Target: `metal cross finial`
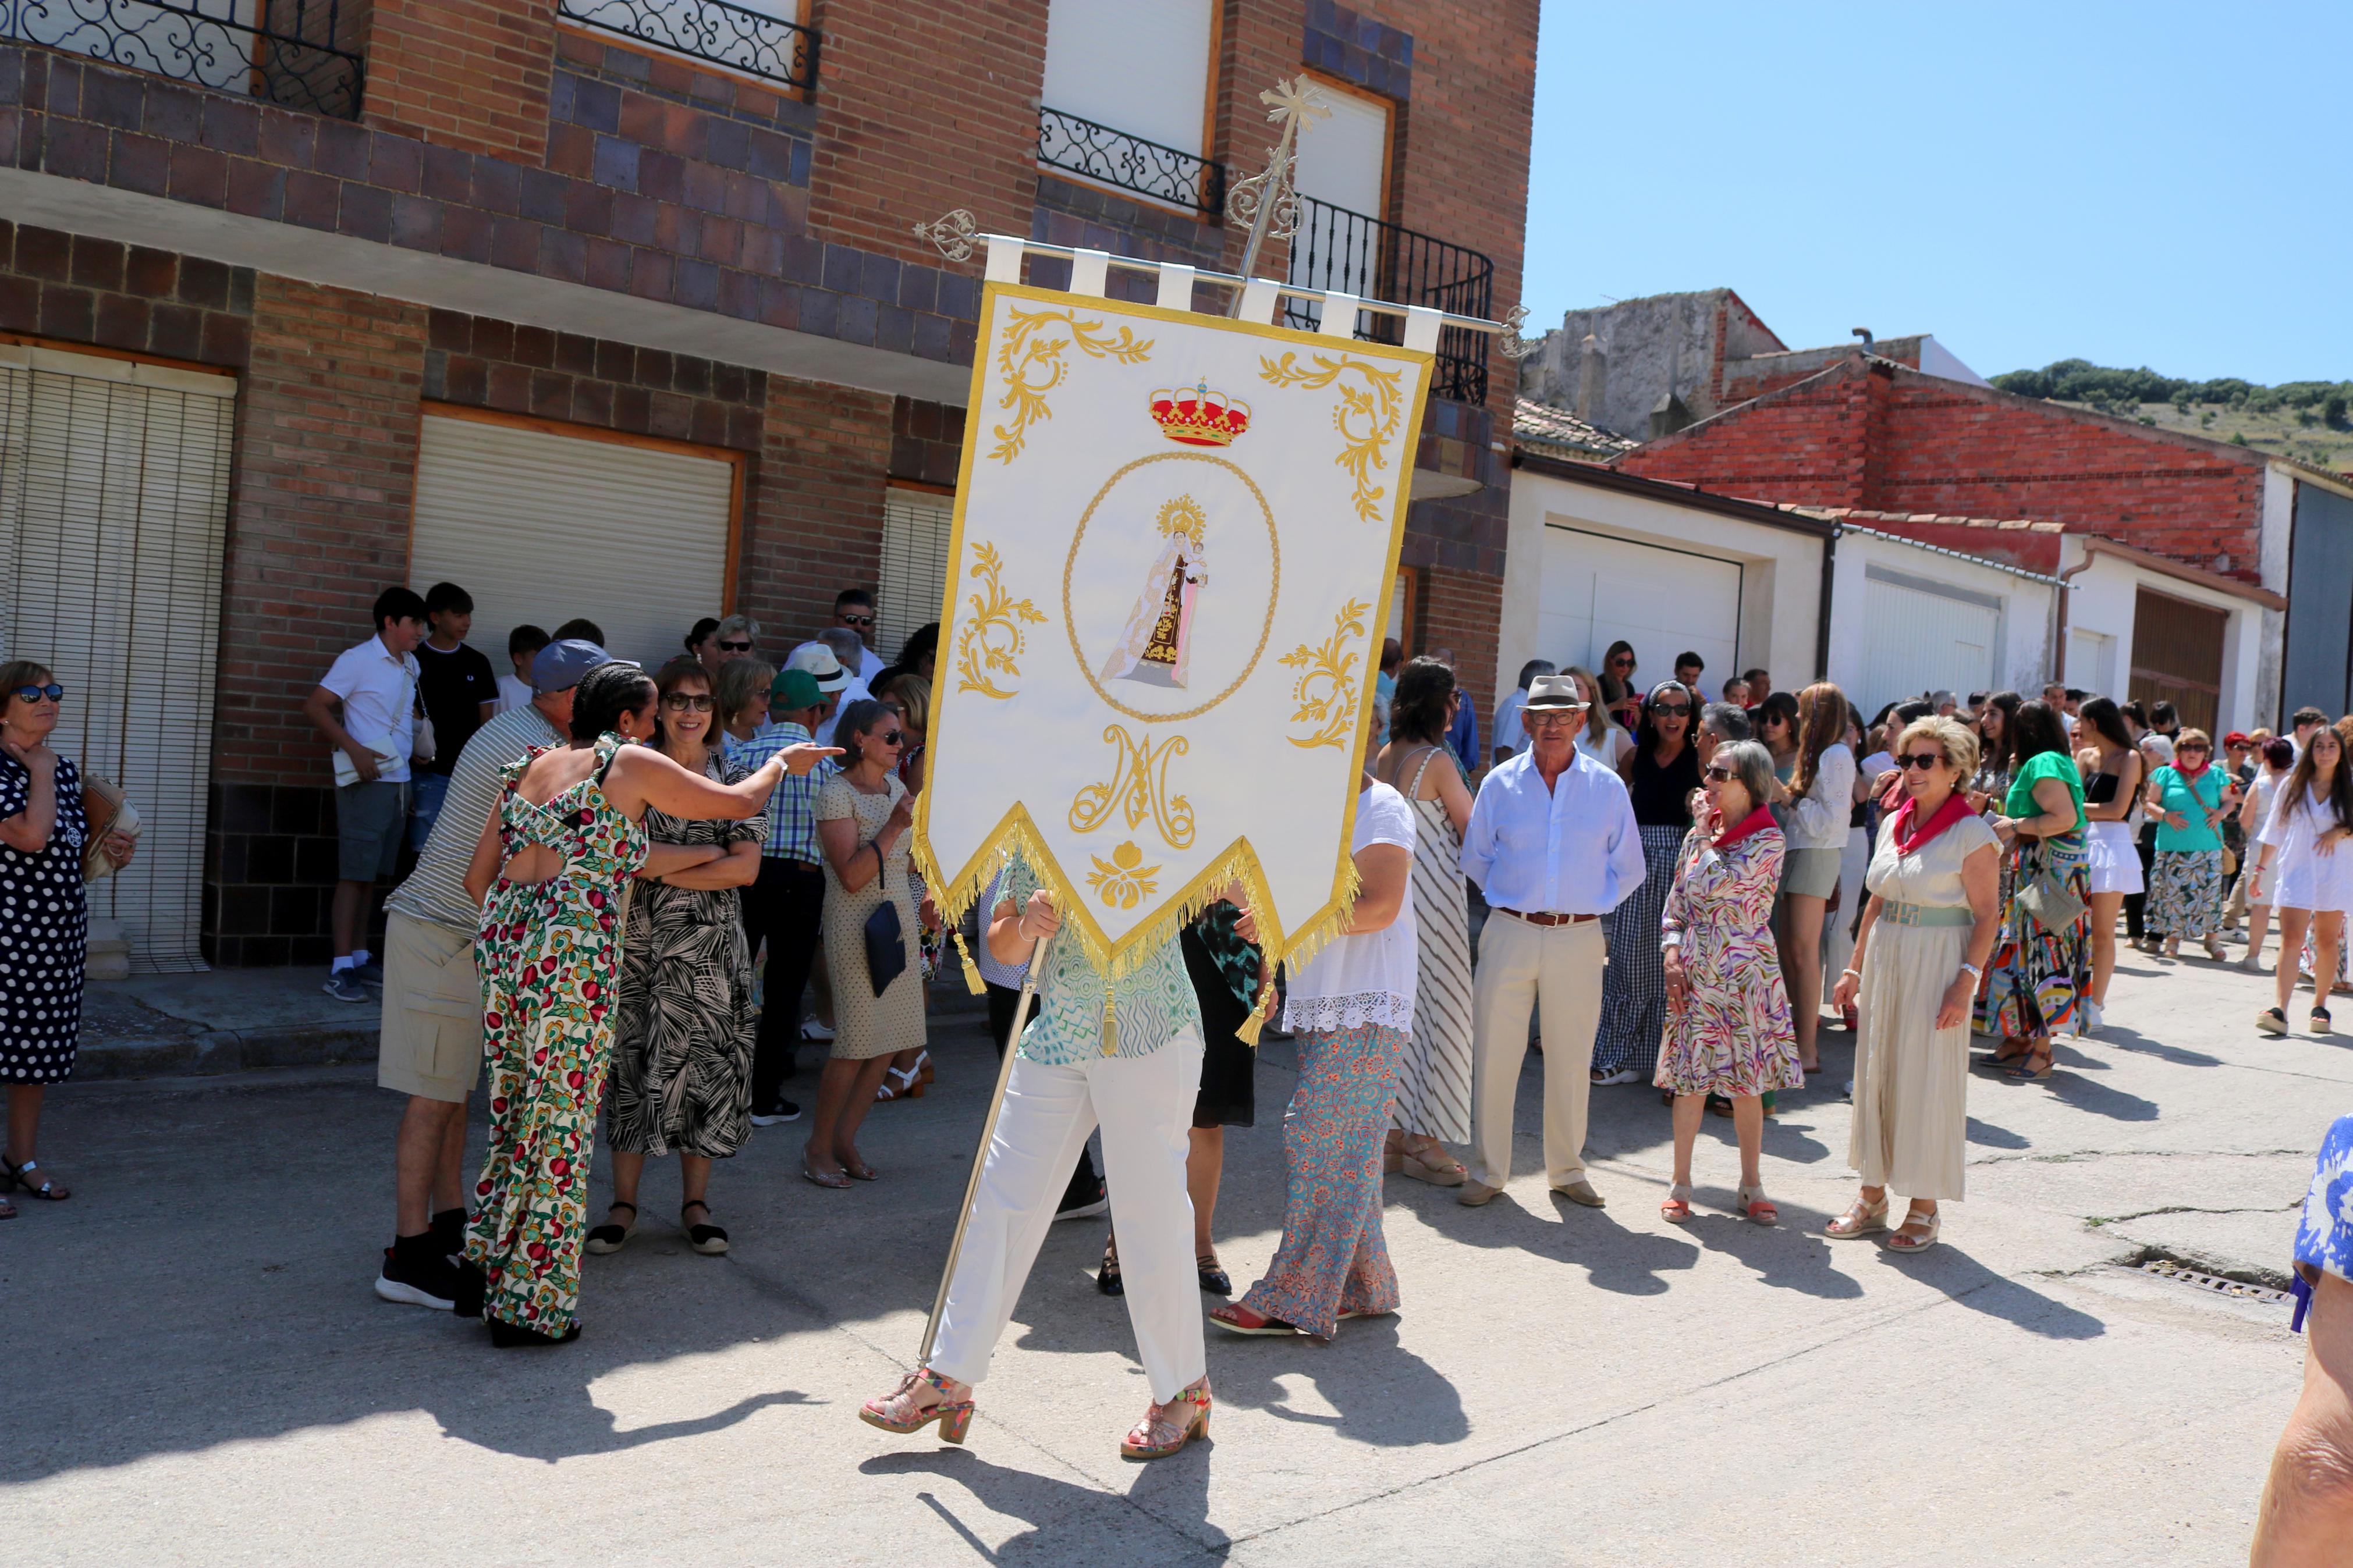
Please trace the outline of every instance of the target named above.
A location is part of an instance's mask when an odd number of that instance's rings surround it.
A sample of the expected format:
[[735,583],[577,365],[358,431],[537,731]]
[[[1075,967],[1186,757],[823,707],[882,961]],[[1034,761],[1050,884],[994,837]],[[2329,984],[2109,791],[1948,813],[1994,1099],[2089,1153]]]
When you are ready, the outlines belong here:
[[[1261,174],[1234,184],[1227,198],[1228,221],[1249,227],[1249,237],[1239,272],[1246,279],[1251,276],[1264,240],[1289,238],[1296,230],[1300,216],[1299,197],[1293,181],[1296,137],[1303,128],[1331,114],[1313,83],[1303,77],[1280,80],[1273,89],[1261,91],[1261,101],[1268,106],[1268,119],[1282,125],[1278,143],[1268,151],[1268,164]],[[1240,310],[1240,297],[1237,293],[1233,310]]]
[[1523,361],[1539,352],[1542,347],[1542,338],[1533,341],[1524,340],[1520,331],[1526,324],[1527,313],[1524,304],[1518,304],[1502,320],[1507,330],[1501,337],[1498,343],[1499,352],[1515,362]]
[[932,222],[918,222],[913,226],[913,235],[935,247],[947,259],[959,262],[967,259],[974,254],[977,231],[976,220],[970,210],[958,208]]

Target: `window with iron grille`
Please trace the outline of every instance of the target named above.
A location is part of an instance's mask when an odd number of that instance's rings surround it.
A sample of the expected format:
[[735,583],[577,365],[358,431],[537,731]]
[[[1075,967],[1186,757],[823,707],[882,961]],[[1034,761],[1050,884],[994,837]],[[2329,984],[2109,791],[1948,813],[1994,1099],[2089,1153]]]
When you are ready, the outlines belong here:
[[815,88],[818,33],[804,24],[802,0],[559,0],[559,15],[579,24],[803,90]]
[[366,20],[366,0],[0,0],[0,37],[47,46],[114,64],[227,91],[248,94],[278,106],[356,120],[361,108],[364,70],[361,45]]

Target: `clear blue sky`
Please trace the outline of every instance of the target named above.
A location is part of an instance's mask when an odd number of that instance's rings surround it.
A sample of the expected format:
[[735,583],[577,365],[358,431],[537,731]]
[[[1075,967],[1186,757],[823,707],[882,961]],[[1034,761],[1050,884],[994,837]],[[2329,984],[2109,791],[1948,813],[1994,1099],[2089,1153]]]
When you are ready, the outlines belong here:
[[1846,342],[1856,325],[1886,337],[1926,331],[1985,375],[2072,356],[2194,378],[2237,374],[2256,382],[2353,378],[2353,208],[2347,203],[2353,0],[2214,4],[1887,0],[1871,4],[1691,0],[1672,6],[1547,1],[1543,9],[1525,281],[1531,328],[1556,326],[1564,310],[1642,295],[1729,285],[1793,348]]

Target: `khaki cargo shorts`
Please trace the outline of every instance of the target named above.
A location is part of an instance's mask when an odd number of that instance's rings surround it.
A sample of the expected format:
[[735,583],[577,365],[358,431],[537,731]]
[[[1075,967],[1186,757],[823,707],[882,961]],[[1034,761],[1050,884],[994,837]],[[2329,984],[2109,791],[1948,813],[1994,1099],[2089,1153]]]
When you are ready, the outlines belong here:
[[378,1079],[380,1086],[410,1095],[449,1103],[465,1100],[479,1081],[483,1052],[482,1007],[471,937],[397,913],[387,916]]

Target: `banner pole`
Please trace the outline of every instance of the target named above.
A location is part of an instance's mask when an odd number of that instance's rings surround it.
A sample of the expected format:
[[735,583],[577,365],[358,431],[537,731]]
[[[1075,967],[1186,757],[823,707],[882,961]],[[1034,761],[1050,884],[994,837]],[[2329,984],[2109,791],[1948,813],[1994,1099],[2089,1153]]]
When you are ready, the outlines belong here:
[[929,1364],[973,1210],[987,1155],[1008,1088],[1019,1041],[1036,994],[1039,973],[1054,938],[1051,933],[1034,942],[1004,1049],[992,1098],[982,1128],[961,1204],[958,1219],[919,1352],[918,1365]]

